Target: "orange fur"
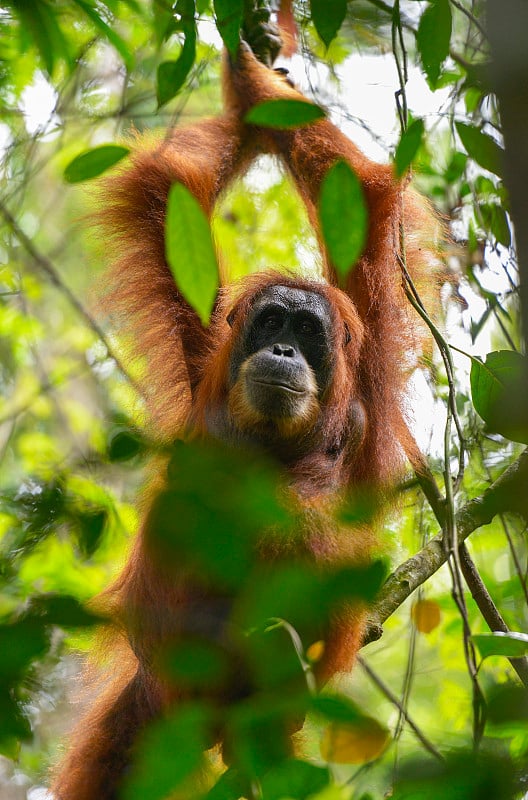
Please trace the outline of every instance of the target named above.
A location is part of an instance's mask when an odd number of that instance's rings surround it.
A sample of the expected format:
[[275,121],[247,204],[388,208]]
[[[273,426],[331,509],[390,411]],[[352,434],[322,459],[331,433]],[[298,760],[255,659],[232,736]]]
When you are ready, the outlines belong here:
[[[226,407],[242,427],[260,424],[249,412],[242,392],[228,389],[227,377],[233,347],[243,329],[255,297],[266,288],[278,284],[318,293],[328,301],[333,315],[333,381],[327,392],[309,405],[306,419],[283,426],[279,437],[287,443],[304,436],[310,444],[298,458],[285,459],[284,467],[294,506],[302,519],[301,534],[292,545],[267,533],[258,547],[264,563],[293,556],[323,565],[364,564],[373,548],[373,534],[365,528],[352,534],[336,524],[333,514],[336,500],[345,492],[375,489],[380,497],[401,472],[404,447],[411,447],[403,409],[406,375],[421,342],[403,293],[397,256],[402,223],[406,231],[408,268],[416,278],[434,268],[438,258],[435,244],[423,243],[424,235],[432,239],[438,226],[424,203],[393,177],[392,168],[371,162],[328,120],[289,131],[252,129],[239,122],[243,112],[265,99],[299,97],[299,93],[243,49],[226,80],[226,115],[175,131],[158,143],[139,144],[129,162],[103,183],[99,219],[107,244],[117,255],[106,298],[106,308],[135,339],[136,352],[149,361],[145,384],[155,430],[168,441],[189,430],[196,436],[207,436],[207,414]],[[346,159],[361,179],[370,214],[368,244],[342,291],[336,287],[336,273],[326,255],[326,282],[308,281],[270,271],[249,277],[236,286],[221,290],[210,327],[204,329],[175,286],[164,257],[164,218],[167,194],[173,181],[181,181],[194,193],[209,216],[221,191],[261,151],[277,153],[292,175],[315,226],[317,197],[322,179],[336,159]],[[118,655],[124,671],[99,699],[77,733],[53,787],[57,800],[113,800],[137,730],[176,700],[178,694],[152,667],[151,656],[164,637],[177,635],[177,620],[194,592],[188,574],[174,575],[149,550],[149,511],[125,571],[106,595],[120,630],[125,632],[125,652]],[[319,673],[322,681],[351,665],[361,641],[362,612],[358,609],[336,614],[329,629]],[[225,319],[234,310],[231,328]],[[351,338],[345,343],[345,325]]]

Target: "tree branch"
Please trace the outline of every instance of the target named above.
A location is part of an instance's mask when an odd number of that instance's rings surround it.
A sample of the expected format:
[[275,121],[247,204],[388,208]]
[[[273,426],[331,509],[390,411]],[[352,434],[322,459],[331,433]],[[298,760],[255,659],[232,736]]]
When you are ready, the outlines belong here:
[[[504,633],[510,633],[509,628],[494,603],[468,551],[465,542],[459,548],[462,573],[474,599],[482,615],[491,631],[500,631]],[[519,658],[508,658],[523,684],[528,688],[528,658],[523,657]]]
[[[382,588],[376,602],[370,611],[363,644],[379,639],[382,634],[382,625],[412,593],[417,588],[432,576],[447,560],[448,551],[445,545],[443,533],[439,532],[423,549],[403,563],[391,574]],[[495,515],[504,511],[515,511],[528,520],[528,496],[526,490],[528,483],[528,448],[516,461],[505,470],[501,476],[488,487],[482,495],[469,501],[456,514],[457,539],[459,547],[471,533],[480,527],[491,522]]]

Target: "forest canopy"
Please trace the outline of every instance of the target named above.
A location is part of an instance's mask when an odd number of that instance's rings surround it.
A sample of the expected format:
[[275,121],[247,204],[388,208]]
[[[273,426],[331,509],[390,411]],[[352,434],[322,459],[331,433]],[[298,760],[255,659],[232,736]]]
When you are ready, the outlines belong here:
[[[260,60],[286,69],[314,103],[263,104],[251,110],[251,124],[290,130],[327,116],[372,158],[393,165],[395,172],[430,200],[446,228],[441,292],[408,293],[409,313],[420,315],[432,341],[410,377],[409,419],[428,466],[415,474],[410,464],[381,535],[384,560],[352,577],[370,608],[364,646],[355,670],[316,694],[312,675],[322,644],[302,642],[292,621],[322,605],[335,587],[283,569],[266,590],[258,655],[270,687],[266,701],[234,709],[228,721],[249,771],[261,771],[258,742],[251,738],[254,721],[279,726],[289,698],[282,678],[293,660],[305,673],[307,719],[296,758],[276,760],[251,797],[328,800],[395,798],[521,798],[526,794],[528,742],[528,454],[528,371],[525,353],[528,311],[527,179],[528,11],[522,0],[283,0],[269,4],[258,0],[11,0],[0,5],[0,795],[7,800],[44,800],[50,772],[82,703],[81,656],[92,650],[100,617],[91,601],[116,576],[138,527],[140,487],[159,446],[146,417],[145,365],[100,305],[106,246],[87,223],[97,203],[97,181],[128,160],[138,135],[161,136],[173,127],[220,113],[223,52],[236,53],[241,38],[251,40]],[[248,549],[233,541],[232,530],[252,531],[256,520],[271,526],[288,523],[277,497],[277,474],[269,464],[218,451],[190,449],[177,455],[181,481],[176,512],[197,521],[193,554],[205,568],[237,587],[249,570]],[[322,265],[316,237],[292,182],[276,160],[264,156],[219,200],[211,225],[223,269],[232,280],[267,267],[318,275]],[[161,800],[180,787],[201,762],[206,723],[216,711],[207,701],[186,706],[147,731],[124,797]],[[167,258],[178,262],[177,285],[207,326],[220,277],[208,225],[187,197],[173,193],[168,208]],[[352,171],[329,182],[321,210],[323,236],[343,279],[362,249],[368,220]],[[217,651],[196,647],[180,653],[170,667],[196,691],[218,678],[224,666]],[[194,795],[235,800],[246,791],[235,771],[217,766],[215,785]],[[373,513],[368,497],[348,498],[340,512],[346,524],[361,526]],[[279,598],[293,616],[277,620]]]

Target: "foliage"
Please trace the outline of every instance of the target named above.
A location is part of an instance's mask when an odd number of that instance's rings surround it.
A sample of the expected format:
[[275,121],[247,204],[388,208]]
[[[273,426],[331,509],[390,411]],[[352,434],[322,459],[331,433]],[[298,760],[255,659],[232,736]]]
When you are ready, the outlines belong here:
[[[166,256],[175,280],[185,298],[198,312],[203,324],[208,325],[213,307],[219,283],[218,269],[208,221],[197,200],[182,184],[175,184],[170,189],[167,208],[167,217]],[[186,269],[189,264],[195,265],[195,270]]]
[[368,214],[360,182],[346,162],[340,160],[326,174],[321,187],[319,205],[319,213],[321,228],[331,259],[341,277],[346,277],[360,256],[364,248],[367,234]]
[[[0,749],[6,757],[0,792],[7,800],[46,782],[46,769],[72,717],[70,701],[76,651],[88,648],[96,618],[85,605],[114,575],[137,524],[135,500],[151,445],[143,433],[144,413],[133,367],[123,366],[108,324],[95,317],[90,297],[104,263],[104,243],[86,240],[80,222],[90,205],[83,183],[127,156],[132,131],[172,125],[217,111],[221,40],[233,52],[241,25],[256,38],[268,22],[239,0],[154,0],[9,0],[0,5],[0,471]],[[251,632],[244,655],[251,663],[260,692],[221,710],[206,698],[183,707],[147,732],[139,760],[127,783],[126,797],[162,798],[201,765],[211,728],[221,723],[231,730],[236,765],[221,776],[213,761],[211,799],[258,795],[247,775],[257,776],[263,798],[381,798],[392,788],[395,797],[514,797],[527,777],[526,687],[522,688],[528,612],[526,528],[515,501],[498,501],[491,524],[477,523],[468,543],[474,565],[493,602],[484,609],[482,588],[453,547],[449,562],[385,621],[382,640],[370,643],[353,675],[320,697],[313,693],[313,671],[322,650],[313,629],[331,596],[343,597],[359,582],[369,598],[383,577],[379,564],[368,576],[337,574],[322,582],[305,570],[279,570],[271,581],[259,575],[249,584],[251,535],[257,522],[283,526],[294,524],[276,500],[274,473],[243,461],[231,464],[232,480],[218,467],[217,454],[190,449],[174,456],[178,477],[160,502],[160,520],[185,520],[177,551],[223,581],[238,604],[242,628]],[[412,477],[402,488],[400,511],[385,533],[394,568],[422,548],[442,526],[452,546],[453,519],[475,512],[470,500],[489,496],[489,486],[518,456],[527,438],[525,365],[519,327],[519,285],[509,199],[502,175],[504,146],[496,99],[489,84],[489,50],[482,27],[483,0],[308,2],[281,3],[296,20],[303,63],[309,66],[315,104],[323,105],[342,88],[338,80],[362,55],[366,65],[390,52],[399,82],[390,150],[400,175],[412,167],[415,182],[437,205],[451,227],[449,259],[458,276],[441,334],[434,328],[437,350],[419,370],[436,423],[431,435],[427,497],[443,491],[445,499],[432,508]],[[289,182],[261,164],[220,203],[213,228],[233,277],[271,264],[290,269],[307,260],[316,269],[315,240]],[[366,224],[352,175],[335,175],[320,208],[329,246],[341,253],[344,273],[355,259]],[[199,639],[166,654],[166,668],[193,685],[222,683],[232,666],[224,652]],[[188,265],[180,280],[206,320],[217,277],[197,210],[175,191],[170,214],[208,250],[187,256],[209,270],[205,290]],[[292,760],[281,745],[281,730],[292,711],[309,716],[303,734],[306,755]],[[442,113],[416,109],[410,83],[422,71]],[[300,124],[289,109],[260,109],[275,116],[274,125]],[[369,510],[349,503],[342,518],[360,525]],[[355,236],[352,242],[343,237],[345,212]],[[241,549],[233,528],[246,533]],[[463,588],[466,577],[475,599]]]

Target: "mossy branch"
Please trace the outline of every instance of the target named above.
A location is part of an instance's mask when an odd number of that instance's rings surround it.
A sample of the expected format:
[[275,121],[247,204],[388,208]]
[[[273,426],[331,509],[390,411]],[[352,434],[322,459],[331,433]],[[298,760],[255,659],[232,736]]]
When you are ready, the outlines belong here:
[[[459,546],[477,529],[491,522],[498,513],[512,511],[521,514],[528,522],[528,450],[525,450],[517,460],[511,465],[479,496],[466,503],[456,514],[457,539]],[[366,644],[381,637],[383,624],[403,603],[413,592],[426,581],[446,562],[448,554],[443,532],[440,532],[421,550],[398,567],[389,577],[382,588],[375,604],[370,611],[364,642]]]

